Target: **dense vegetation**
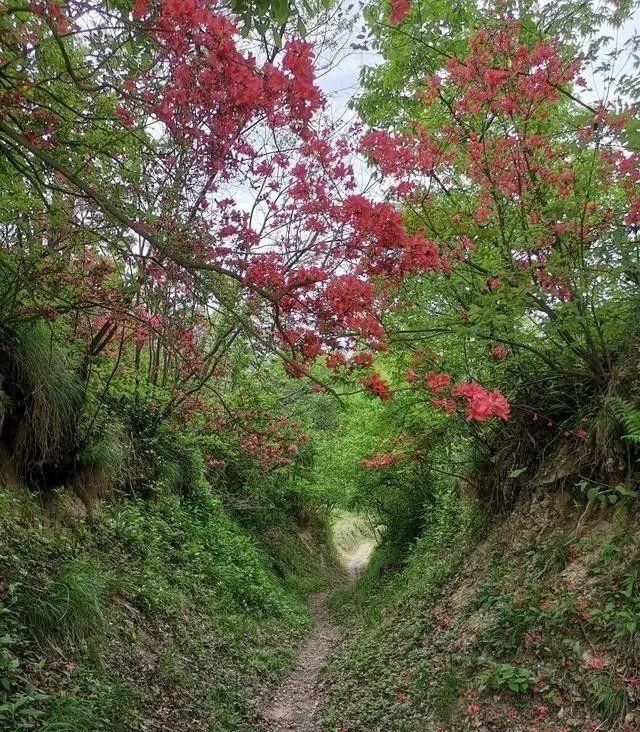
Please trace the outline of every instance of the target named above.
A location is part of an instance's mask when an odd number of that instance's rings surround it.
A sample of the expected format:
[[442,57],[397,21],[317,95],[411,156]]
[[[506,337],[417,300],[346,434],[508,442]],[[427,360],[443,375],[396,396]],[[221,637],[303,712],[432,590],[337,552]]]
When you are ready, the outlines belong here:
[[636,7],[632,2],[370,2],[363,10],[365,28],[353,46],[377,51],[375,66],[365,67],[353,106],[361,121],[348,129],[332,121],[316,77],[342,53],[355,17],[338,4],[187,0],[77,0],[28,3],[6,0],[0,10],[0,728],[11,730],[256,730],[261,700],[291,659],[295,642],[308,627],[307,596],[341,579],[330,527],[339,553],[373,537],[380,543],[366,573],[332,602],[348,633],[327,668],[328,730],[637,730],[640,627],[637,499],[640,451],[640,157],[637,112],[639,40],[630,29]]

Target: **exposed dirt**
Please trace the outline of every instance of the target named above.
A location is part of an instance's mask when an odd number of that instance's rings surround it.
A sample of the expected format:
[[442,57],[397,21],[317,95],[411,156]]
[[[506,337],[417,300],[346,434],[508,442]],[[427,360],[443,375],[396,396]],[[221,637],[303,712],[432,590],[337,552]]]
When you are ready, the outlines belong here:
[[[325,696],[325,691],[320,681],[320,672],[330,652],[341,637],[341,629],[331,617],[327,609],[328,591],[311,596],[310,609],[314,622],[313,629],[298,652],[295,667],[289,676],[285,678],[262,712],[261,716],[260,729],[266,732],[321,732],[323,728],[322,721]],[[347,576],[352,581],[356,579],[365,567],[376,544],[372,541],[363,543],[357,547],[346,563]]]
[[327,591],[313,596],[310,602],[310,608],[314,621],[313,629],[298,653],[295,667],[290,676],[283,681],[262,713],[261,729],[270,732],[320,732],[322,728],[322,713],[324,697],[324,691],[319,681],[319,673],[331,649],[340,637],[340,630],[330,617],[327,610]]

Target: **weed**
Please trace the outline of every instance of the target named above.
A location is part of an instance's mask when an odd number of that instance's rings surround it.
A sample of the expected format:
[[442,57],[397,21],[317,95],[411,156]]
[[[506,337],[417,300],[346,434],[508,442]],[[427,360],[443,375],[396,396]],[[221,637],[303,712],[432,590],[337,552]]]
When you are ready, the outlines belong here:
[[541,617],[541,612],[538,606],[538,587],[533,585],[528,588],[528,595],[524,602],[515,603],[513,595],[507,594],[493,597],[491,602],[492,606],[493,624],[483,635],[482,645],[492,652],[507,656],[513,655],[521,645],[525,633],[530,630]]
[[590,676],[587,680],[587,685],[590,695],[590,704],[596,711],[603,715],[610,721],[618,719],[624,714],[628,706],[628,698],[616,677],[612,674],[599,674]]
[[536,676],[530,669],[523,667],[518,667],[507,663],[501,664],[491,664],[488,669],[483,675],[483,681],[478,687],[481,692],[487,687],[496,690],[500,690],[509,691],[516,694],[520,694],[530,691],[537,680]]
[[448,664],[440,671],[431,702],[432,708],[440,720],[446,723],[450,723],[454,712],[460,698],[460,693],[464,689],[467,679],[459,663],[457,663],[450,658]]
[[608,505],[612,506],[626,499],[636,500],[638,496],[638,491],[622,483],[619,483],[611,486],[592,483],[583,479],[577,484],[580,489],[585,495],[589,503],[596,502],[602,505]]
[[44,710],[40,706],[48,697],[44,694],[36,692],[17,694],[5,699],[3,702],[0,697],[0,727],[15,732],[33,729],[44,714]]
[[104,628],[105,621],[104,598],[106,578],[100,570],[83,560],[74,560],[63,566],[49,587],[37,596],[27,598],[25,605],[25,614],[27,622],[36,634],[42,636],[46,635],[78,642],[100,634]]

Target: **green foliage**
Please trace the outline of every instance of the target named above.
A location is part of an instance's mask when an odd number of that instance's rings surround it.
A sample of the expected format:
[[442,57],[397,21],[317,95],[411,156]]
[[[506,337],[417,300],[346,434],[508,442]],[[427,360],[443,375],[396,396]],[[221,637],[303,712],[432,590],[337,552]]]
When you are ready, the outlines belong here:
[[479,690],[483,690],[487,686],[496,690],[503,690],[518,694],[529,692],[537,680],[536,676],[530,669],[523,667],[517,667],[507,663],[491,665],[487,671],[483,676],[483,685],[479,686]]
[[637,491],[621,483],[612,486],[592,484],[588,481],[584,480],[579,483],[578,486],[584,494],[589,502],[596,501],[602,505],[608,505],[612,506],[625,499],[637,499],[638,495]]
[[229,518],[219,500],[201,480],[187,497],[160,491],[154,502],[125,500],[104,506],[91,526],[79,520],[54,524],[26,494],[13,495],[0,490],[0,577],[9,594],[0,612],[0,726],[15,730],[40,729],[55,732],[127,732],[144,719],[160,726],[168,724],[165,698],[172,698],[172,719],[231,732],[250,732],[254,717],[253,699],[289,664],[295,639],[307,627],[306,592],[322,587],[333,568],[326,539],[313,522],[303,543],[294,522],[274,525],[273,545],[282,545],[287,558],[270,553],[270,541],[252,535]]
[[[631,395],[636,371],[638,319],[637,245],[622,222],[629,205],[594,157],[594,148],[572,133],[588,121],[584,106],[574,103],[571,92],[535,122],[537,135],[565,141],[548,165],[563,165],[564,155],[571,159],[572,193],[561,199],[538,190],[536,196],[514,196],[486,188],[466,169],[470,161],[463,155],[457,166],[447,162],[437,176],[417,175],[423,203],[406,205],[404,214],[410,229],[424,233],[446,252],[462,234],[472,242],[472,251],[449,272],[406,280],[394,295],[400,306],[391,313],[386,322],[393,346],[381,361],[398,390],[392,407],[395,429],[409,432],[422,459],[419,468],[404,474],[400,467],[380,472],[365,494],[394,496],[409,484],[428,502],[429,488],[438,477],[426,473],[444,469],[465,478],[484,461],[487,469],[476,487],[490,512],[510,508],[536,477],[543,456],[565,452],[561,481],[573,485],[586,476],[595,483],[631,482],[638,467],[611,414],[612,394]],[[357,107],[368,125],[398,133],[438,142],[444,155],[455,154],[457,143],[445,152],[448,126],[456,123],[455,87],[449,86],[447,66],[452,58],[464,59],[470,51],[469,37],[495,27],[496,8],[467,2],[412,2],[408,15],[398,26],[389,22],[390,3],[380,0],[369,5],[364,15],[370,32],[365,42],[378,53],[375,67],[365,67]],[[541,39],[559,37],[568,59],[577,48],[586,58],[598,60],[599,73],[616,76],[615,65],[623,54],[637,52],[638,38],[632,39],[625,50],[614,49],[607,27],[617,27],[633,14],[635,3],[626,3],[618,9],[564,0],[552,6],[543,3],[507,4],[521,43],[531,46]],[[513,405],[509,424],[455,430],[447,421],[416,414],[431,411],[420,378],[407,389],[407,372],[442,372],[501,389]],[[524,123],[513,117],[503,126],[498,115],[465,111],[461,140],[493,138],[498,150],[511,136],[530,135],[532,119]],[[581,237],[551,238],[554,221],[579,221],[587,199],[594,210],[617,210],[617,226],[594,235],[586,257]],[[567,297],[536,290],[536,275],[514,252],[536,258],[542,238],[549,247],[544,257],[548,273],[568,285]],[[473,217],[485,193],[496,216],[480,223]],[[421,94],[435,73],[442,83],[438,94]],[[483,163],[489,173],[494,157],[485,151],[494,143],[484,143]],[[460,449],[445,451],[439,439]],[[632,441],[634,429],[629,427],[626,440]],[[628,407],[623,418],[634,418]]]
[[530,586],[525,599],[516,601],[512,593],[489,597],[488,602],[492,610],[492,623],[483,638],[482,643],[494,654],[510,658],[521,646],[525,633],[535,626],[541,615],[539,604],[539,587]]
[[[593,608],[590,614],[590,622],[601,633],[608,635],[616,641],[624,652],[630,656],[640,648],[640,561],[635,555],[626,570],[615,585],[607,587],[604,603],[599,607]],[[618,554],[613,561],[621,562],[621,558]],[[621,547],[616,545],[622,553]]]
[[36,693],[28,693],[13,696],[12,698],[4,701],[0,701],[0,722],[6,725],[6,728],[16,732],[24,730],[33,729],[43,715],[43,711],[37,707],[42,702],[47,699],[47,695]]
[[104,631],[105,617],[104,599],[107,580],[102,571],[81,559],[77,559],[62,565],[50,585],[34,596],[27,590],[21,601],[26,624],[38,635],[78,642],[100,635]]
[[307,31],[307,24],[320,14],[334,5],[334,0],[301,0],[297,3],[290,0],[229,0],[228,4],[231,9],[238,17],[242,23],[244,32],[248,35],[253,31],[273,39],[277,47],[281,46],[284,29],[290,26],[301,35],[305,35]]
[[636,443],[640,443],[640,411],[632,405],[621,398],[616,396],[612,400],[612,405],[616,415],[627,431],[623,438]]

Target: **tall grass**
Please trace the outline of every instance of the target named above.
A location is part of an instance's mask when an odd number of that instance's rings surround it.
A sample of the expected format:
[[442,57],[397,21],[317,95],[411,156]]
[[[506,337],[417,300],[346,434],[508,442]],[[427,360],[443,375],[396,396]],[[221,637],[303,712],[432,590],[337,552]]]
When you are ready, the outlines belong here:
[[81,559],[75,559],[63,566],[51,584],[43,591],[37,595],[26,598],[24,609],[27,622],[36,636],[43,637],[47,636],[71,642],[81,642],[97,637],[102,633],[105,623],[104,595],[107,584],[105,574],[89,563]]
[[55,462],[63,455],[73,434],[84,396],[84,384],[78,372],[70,363],[69,355],[60,343],[56,335],[46,323],[40,321],[21,325],[14,333],[8,358],[9,376],[21,401],[24,412],[18,426],[14,441],[14,452],[17,462],[22,469],[32,469],[48,462]]

